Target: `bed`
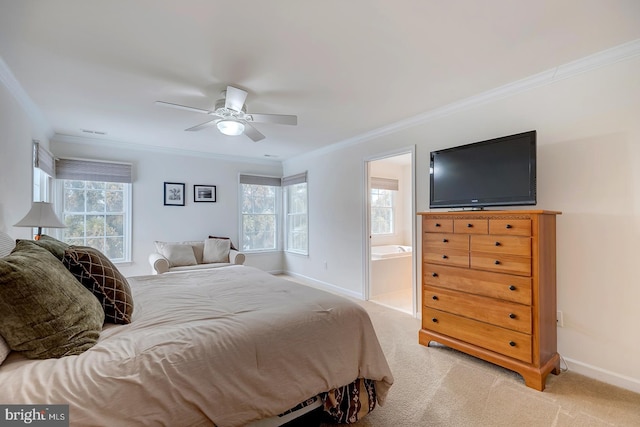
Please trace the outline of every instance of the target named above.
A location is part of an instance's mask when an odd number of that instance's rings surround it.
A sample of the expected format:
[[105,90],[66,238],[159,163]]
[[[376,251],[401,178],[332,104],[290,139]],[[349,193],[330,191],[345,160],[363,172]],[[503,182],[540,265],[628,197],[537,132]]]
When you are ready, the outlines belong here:
[[[345,298],[279,278],[248,266],[229,266],[216,269],[127,278],[135,306],[128,324],[104,324],[96,344],[81,354],[42,360],[29,359],[14,350],[0,366],[0,404],[69,404],[70,424],[80,426],[127,426],[150,425],[185,426],[244,426],[260,420],[277,420],[279,415],[320,395],[327,414],[337,410],[340,422],[357,420],[377,404],[383,404],[393,378],[367,313],[361,306]],[[341,397],[353,401],[345,407]]]

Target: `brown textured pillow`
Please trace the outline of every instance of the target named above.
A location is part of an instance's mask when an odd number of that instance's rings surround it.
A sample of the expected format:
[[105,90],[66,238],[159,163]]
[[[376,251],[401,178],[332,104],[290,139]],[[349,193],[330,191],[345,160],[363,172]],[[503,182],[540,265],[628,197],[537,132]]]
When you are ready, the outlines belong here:
[[10,347],[8,345],[4,339],[0,335],[0,365],[1,365],[3,361],[7,358],[11,351]]
[[65,251],[70,245],[66,243],[56,239],[50,236],[42,234],[39,240],[30,240],[27,242],[33,243],[37,245],[46,249],[60,260],[62,260]]
[[128,282],[113,263],[101,252],[93,248],[81,246],[70,246],[65,251],[63,259],[64,266],[89,290],[96,296],[102,305],[105,315],[105,322],[119,324],[126,324],[130,323],[133,310],[133,300]]
[[18,242],[10,255],[0,259],[0,332],[11,349],[23,353],[27,358],[37,359],[56,358],[71,355],[77,355],[91,348],[98,340],[104,320],[104,312],[96,298],[76,280],[70,272],[48,251],[30,241],[23,240]]

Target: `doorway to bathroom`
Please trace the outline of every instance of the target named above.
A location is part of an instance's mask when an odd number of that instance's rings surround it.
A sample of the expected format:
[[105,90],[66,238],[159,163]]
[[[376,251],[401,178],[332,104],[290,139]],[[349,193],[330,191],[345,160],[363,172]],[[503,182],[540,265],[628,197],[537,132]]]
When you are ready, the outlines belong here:
[[415,233],[414,194],[414,150],[410,149],[371,159],[366,162],[367,202],[367,218],[366,225],[368,233],[366,259],[367,284],[365,294],[368,300],[416,316],[416,310],[414,237]]

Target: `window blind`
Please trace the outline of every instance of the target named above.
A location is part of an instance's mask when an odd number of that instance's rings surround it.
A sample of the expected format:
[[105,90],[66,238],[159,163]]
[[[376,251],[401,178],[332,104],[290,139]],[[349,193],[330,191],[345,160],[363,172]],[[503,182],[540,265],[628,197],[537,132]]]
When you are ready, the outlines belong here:
[[305,172],[290,176],[282,178],[282,186],[288,186],[307,182],[307,173],[305,170]]
[[42,146],[38,141],[34,141],[33,146],[33,153],[34,167],[41,169],[45,173],[53,178],[55,175],[55,170],[54,166],[55,160],[52,154]]
[[240,184],[257,185],[274,186],[281,187],[281,178],[260,176],[250,175],[244,175],[240,174]]
[[56,162],[56,178],[61,179],[80,180],[106,182],[132,183],[132,165],[124,163],[105,162],[97,161],[74,159],[58,159]]
[[398,191],[399,187],[398,180],[396,179],[385,178],[375,177],[371,177],[371,188],[376,189],[389,190]]

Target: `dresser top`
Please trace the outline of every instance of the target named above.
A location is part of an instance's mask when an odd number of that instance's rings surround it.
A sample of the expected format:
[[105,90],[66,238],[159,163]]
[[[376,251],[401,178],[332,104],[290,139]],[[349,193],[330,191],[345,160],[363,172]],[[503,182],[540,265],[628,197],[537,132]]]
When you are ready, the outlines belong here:
[[436,211],[418,212],[417,215],[430,216],[438,215],[439,216],[501,216],[524,215],[559,215],[563,212],[558,211],[542,210],[468,210],[446,211]]

